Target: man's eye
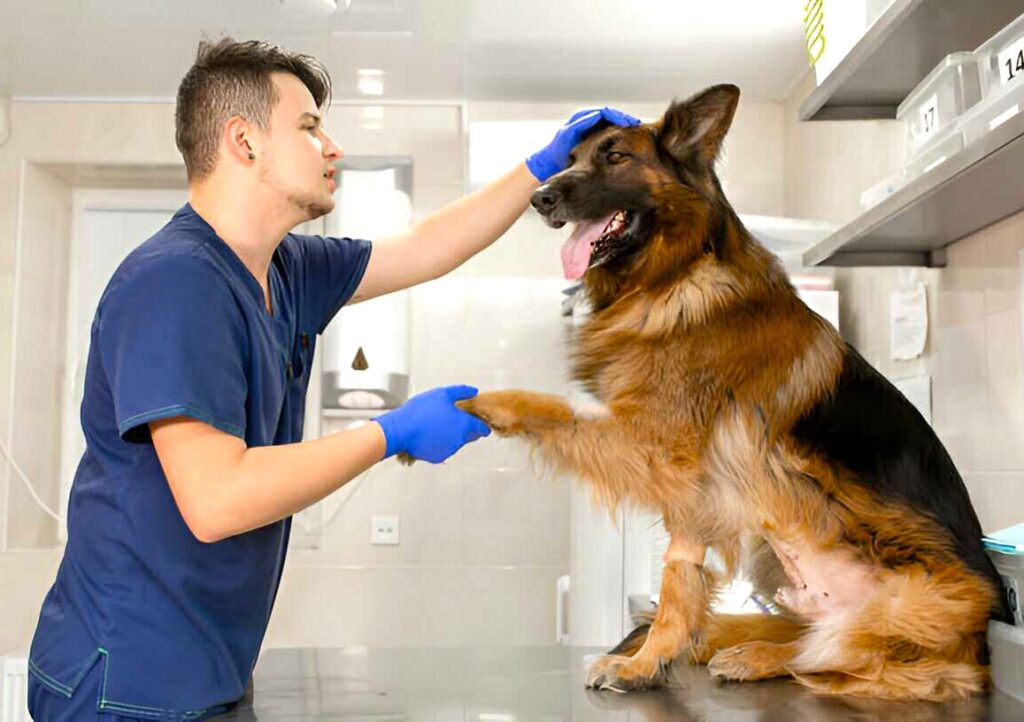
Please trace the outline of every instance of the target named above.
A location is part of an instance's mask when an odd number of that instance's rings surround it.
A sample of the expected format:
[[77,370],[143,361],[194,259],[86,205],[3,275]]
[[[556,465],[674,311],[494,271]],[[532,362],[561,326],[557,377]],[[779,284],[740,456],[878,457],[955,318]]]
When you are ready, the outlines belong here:
[[606,161],[611,164],[617,164],[623,162],[628,156],[623,153],[615,151],[611,151],[606,156]]

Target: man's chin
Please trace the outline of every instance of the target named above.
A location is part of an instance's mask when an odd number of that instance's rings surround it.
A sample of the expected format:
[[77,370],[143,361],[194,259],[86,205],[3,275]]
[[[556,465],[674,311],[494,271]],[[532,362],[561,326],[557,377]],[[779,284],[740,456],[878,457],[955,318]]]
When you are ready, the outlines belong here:
[[329,195],[314,198],[312,197],[300,200],[295,204],[303,209],[308,220],[313,220],[329,213],[334,210],[336,203],[334,197]]

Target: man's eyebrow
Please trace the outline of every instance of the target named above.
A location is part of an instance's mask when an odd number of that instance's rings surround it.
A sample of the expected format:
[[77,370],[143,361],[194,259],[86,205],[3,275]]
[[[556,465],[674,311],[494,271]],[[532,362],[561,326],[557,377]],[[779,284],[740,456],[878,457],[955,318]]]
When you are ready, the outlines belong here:
[[307,118],[311,120],[317,124],[320,124],[322,120],[320,116],[314,113],[306,111],[300,116],[300,120],[307,119]]

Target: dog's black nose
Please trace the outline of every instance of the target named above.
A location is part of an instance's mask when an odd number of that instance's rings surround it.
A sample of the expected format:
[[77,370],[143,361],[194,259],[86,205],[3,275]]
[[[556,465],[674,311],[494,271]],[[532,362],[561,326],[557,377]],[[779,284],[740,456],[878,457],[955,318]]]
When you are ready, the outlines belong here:
[[549,184],[547,184],[537,189],[532,195],[531,200],[531,204],[539,213],[546,214],[551,212],[559,203],[562,199],[562,193]]

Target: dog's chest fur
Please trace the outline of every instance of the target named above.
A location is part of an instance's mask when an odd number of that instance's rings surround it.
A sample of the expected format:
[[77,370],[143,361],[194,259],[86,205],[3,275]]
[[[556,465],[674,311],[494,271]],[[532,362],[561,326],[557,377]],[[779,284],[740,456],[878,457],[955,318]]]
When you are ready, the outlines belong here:
[[[793,423],[828,392],[842,363],[842,343],[834,330],[793,298],[794,303],[760,306],[754,311],[721,312],[698,326],[678,326],[673,333],[651,338],[621,330],[599,314],[581,328],[575,343],[575,377],[613,413],[628,416],[639,433],[665,450],[665,459],[678,455],[699,460],[703,498],[714,507],[729,511],[715,516],[711,536],[727,535],[742,529],[756,528],[759,523],[748,501],[753,498],[749,485],[762,482],[767,455],[773,454]],[[651,477],[661,477],[665,500],[684,497],[669,464],[651,468]],[[655,494],[633,500],[666,513]]]

